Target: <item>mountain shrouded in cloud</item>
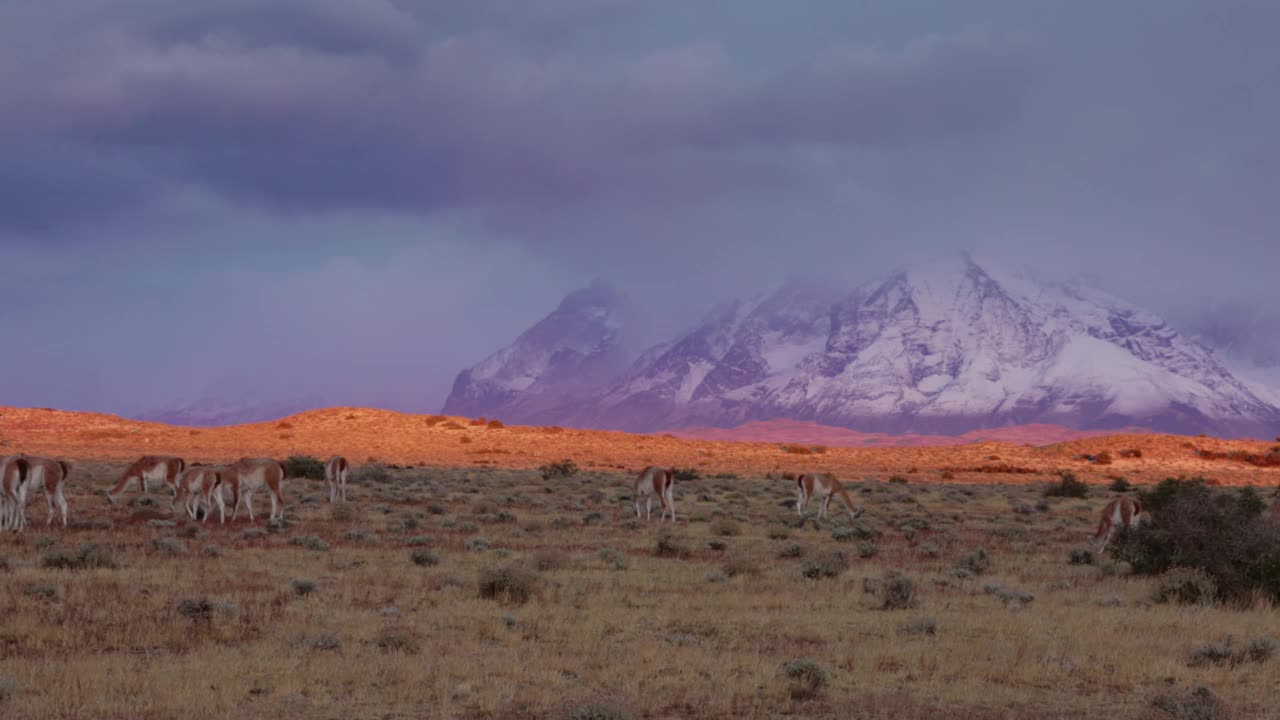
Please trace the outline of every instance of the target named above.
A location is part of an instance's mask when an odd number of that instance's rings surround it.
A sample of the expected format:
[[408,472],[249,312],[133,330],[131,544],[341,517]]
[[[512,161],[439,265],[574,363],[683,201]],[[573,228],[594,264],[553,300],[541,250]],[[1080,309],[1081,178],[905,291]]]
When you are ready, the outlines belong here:
[[[643,325],[623,324],[626,344],[687,343],[694,368],[670,408],[644,372],[675,372],[683,357],[662,346],[647,355],[656,366],[609,378],[637,389],[616,402],[661,422],[794,405],[775,368],[834,322],[840,335],[805,392],[842,385],[854,374],[896,378],[855,349],[864,311],[798,324],[777,350],[752,344],[752,328],[776,322],[746,300],[698,339],[681,333],[720,299],[743,297],[796,274],[850,290],[893,268],[963,248],[1108,290],[1175,323],[1232,301],[1254,312],[1274,306],[1280,174],[1279,4],[1248,0],[1132,0],[1123,4],[1012,0],[806,0],[803,10],[775,0],[222,0],[212,3],[161,0],[0,1],[0,236],[0,328],[20,343],[0,364],[0,403],[180,418],[254,417],[314,396],[326,404],[430,412],[440,409],[458,372],[504,346],[587,278],[604,277],[644,309]],[[1220,359],[1263,394],[1268,348],[1245,349],[1232,327],[1210,337],[1232,346]],[[935,377],[902,396],[921,424],[957,391]],[[514,402],[543,405],[557,395],[540,385]],[[764,404],[734,394],[747,387],[766,393]]]
[[444,413],[470,416],[489,415],[534,422],[556,418],[565,406],[599,391],[625,367],[624,326],[628,309],[626,300],[608,285],[597,283],[568,295],[556,310],[520,336],[515,342],[458,376],[444,408]]
[[[787,418],[874,432],[959,434],[977,429],[1032,423],[1052,423],[1080,429],[1114,429],[1136,426],[1165,432],[1258,435],[1280,431],[1280,409],[1232,374],[1208,349],[1178,333],[1157,315],[1085,285],[1040,282],[1023,273],[1007,273],[967,256],[956,260],[914,266],[837,298],[795,282],[765,297],[721,305],[691,331],[651,349],[606,384],[593,374],[594,392],[551,393],[562,375],[557,364],[524,359],[553,357],[563,345],[581,347],[578,336],[563,338],[549,331],[562,323],[563,307],[512,346],[460,376],[447,409],[500,416],[507,420],[646,431],[700,425],[726,427],[754,420]],[[488,397],[469,391],[476,377],[505,379],[500,392]],[[536,388],[526,403],[521,387]]]

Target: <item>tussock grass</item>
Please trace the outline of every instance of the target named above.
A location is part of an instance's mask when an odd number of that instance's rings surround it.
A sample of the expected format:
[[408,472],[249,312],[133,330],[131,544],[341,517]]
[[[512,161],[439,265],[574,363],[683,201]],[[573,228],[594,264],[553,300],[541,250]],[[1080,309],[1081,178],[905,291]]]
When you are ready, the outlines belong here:
[[[155,494],[175,528],[151,528],[126,505],[110,507],[95,494],[119,476],[119,464],[77,464],[78,481],[69,491],[75,529],[31,532],[0,547],[0,718],[205,718],[354,717],[561,718],[900,717],[1235,717],[1267,717],[1275,670],[1275,611],[1270,605],[1179,604],[1174,595],[1185,591],[1213,597],[1213,588],[1132,574],[1126,562],[1070,565],[1109,496],[1053,499],[1051,511],[1018,515],[1009,508],[1041,500],[1044,485],[940,485],[923,471],[905,485],[866,480],[856,498],[868,510],[846,541],[831,536],[837,522],[793,528],[792,482],[753,477],[704,479],[675,487],[680,524],[635,521],[629,503],[630,472],[596,470],[584,451],[579,474],[545,483],[536,470],[381,468],[385,477],[347,504],[301,503],[303,492],[287,493],[289,525],[268,534],[263,520],[203,524],[184,556],[158,551],[152,540],[189,534],[190,521],[167,514],[167,496]],[[493,546],[474,553],[466,545],[483,531]],[[480,520],[505,512],[518,516],[516,523]],[[1171,601],[1152,601],[1166,580]],[[736,525],[737,534],[716,534],[720,522]],[[334,507],[350,507],[351,517],[331,516]],[[861,543],[873,543],[876,553],[862,558]],[[910,593],[893,583],[909,577]],[[857,476],[889,477],[888,469]]]

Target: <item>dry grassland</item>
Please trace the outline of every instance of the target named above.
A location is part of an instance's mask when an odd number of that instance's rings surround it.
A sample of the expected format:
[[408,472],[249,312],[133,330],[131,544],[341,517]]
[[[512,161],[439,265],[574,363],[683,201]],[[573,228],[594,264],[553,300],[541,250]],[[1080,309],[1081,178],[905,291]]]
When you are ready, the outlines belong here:
[[[322,483],[294,478],[287,484],[288,522],[279,529],[244,522],[199,524],[170,516],[166,492],[109,508],[99,493],[115,479],[121,464],[80,462],[69,493],[74,529],[45,530],[42,498],[29,507],[32,531],[0,540],[0,717],[7,718],[653,718],[1063,718],[1276,717],[1280,661],[1200,666],[1190,662],[1194,649],[1230,638],[1238,644],[1278,634],[1276,611],[1152,604],[1152,584],[1108,563],[1069,565],[1069,553],[1082,547],[1109,492],[1096,485],[1087,499],[1041,499],[1042,485],[957,485],[872,479],[851,484],[852,496],[868,510],[854,528],[844,519],[798,527],[792,483],[758,477],[703,479],[677,483],[678,526],[663,540],[659,524],[633,521],[628,474],[593,472],[544,481],[535,471],[495,469],[357,468],[349,505],[330,506]],[[45,567],[92,543],[117,567],[70,569]],[[1219,702],[1216,715],[1196,715],[1196,688],[1208,687]],[[789,679],[784,664],[812,660],[819,680],[801,664]],[[896,573],[912,581],[913,594],[889,577]]]

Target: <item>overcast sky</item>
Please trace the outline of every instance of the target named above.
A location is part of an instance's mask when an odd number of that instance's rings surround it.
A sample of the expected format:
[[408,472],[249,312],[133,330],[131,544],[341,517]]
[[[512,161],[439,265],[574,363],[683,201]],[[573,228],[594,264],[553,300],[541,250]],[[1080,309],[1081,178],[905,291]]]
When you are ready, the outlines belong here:
[[798,273],[852,286],[910,260],[967,248],[1060,274],[1080,273],[1120,295],[1176,317],[1228,302],[1275,306],[1280,224],[1280,4],[1266,0],[973,0],[354,0],[177,2],[166,0],[4,0],[0,8],[0,323],[6,334],[0,403],[132,413],[214,393],[285,399],[320,395],[325,401],[433,411],[440,406],[455,373],[507,342],[574,289],[597,277],[615,282],[670,325],[691,321],[711,303]]

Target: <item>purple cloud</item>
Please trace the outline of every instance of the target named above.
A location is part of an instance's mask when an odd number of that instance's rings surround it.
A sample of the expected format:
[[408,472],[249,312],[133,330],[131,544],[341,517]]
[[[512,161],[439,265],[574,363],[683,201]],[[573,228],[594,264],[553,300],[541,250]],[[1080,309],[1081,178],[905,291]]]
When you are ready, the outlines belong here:
[[[159,19],[116,22],[72,37],[70,51],[56,56],[29,51],[22,69],[0,85],[0,101],[25,108],[1,123],[19,135],[39,133],[92,153],[123,151],[164,183],[203,186],[236,202],[287,210],[390,209],[417,212],[469,208],[501,212],[627,195],[675,203],[793,175],[788,149],[813,144],[869,148],[989,133],[1012,119],[1027,88],[1026,54],[1008,39],[989,34],[928,38],[894,52],[839,48],[779,70],[748,72],[715,45],[683,47],[624,56],[584,50],[545,51],[516,44],[517,36],[501,33],[462,33],[441,37],[388,3],[371,3],[355,14],[340,3],[285,3],[163,13]],[[591,4],[569,4],[561,9],[572,16]]]

